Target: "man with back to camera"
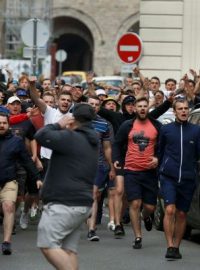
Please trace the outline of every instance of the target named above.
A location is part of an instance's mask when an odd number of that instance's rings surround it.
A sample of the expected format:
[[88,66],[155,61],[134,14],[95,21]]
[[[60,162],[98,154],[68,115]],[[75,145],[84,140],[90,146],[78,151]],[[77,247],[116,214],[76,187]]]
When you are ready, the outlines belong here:
[[179,98],[174,101],[173,106],[173,110],[176,118],[175,122],[163,126],[160,131],[159,148],[159,159],[160,165],[159,169],[161,193],[164,199],[165,206],[164,227],[165,235],[167,242],[167,251],[165,257],[168,259],[181,259],[182,255],[179,251],[180,244],[185,231],[186,223],[186,217],[189,210],[196,184],[196,180],[197,162],[200,156],[200,126],[188,122],[189,112],[188,100]]
[[68,269],[73,270],[78,270],[77,255],[77,248],[80,235],[80,227],[89,215],[93,201],[92,193],[93,187],[93,182],[97,171],[98,157],[98,139],[95,131],[92,126],[91,122],[96,116],[92,107],[87,104],[76,104],[73,110],[73,117],[70,115],[64,117],[55,124],[49,124],[37,132],[36,139],[40,144],[53,150],[49,165],[42,189],[42,199],[44,204],[44,208],[38,228],[38,240],[37,244],[49,262],[58,270],[64,270]]

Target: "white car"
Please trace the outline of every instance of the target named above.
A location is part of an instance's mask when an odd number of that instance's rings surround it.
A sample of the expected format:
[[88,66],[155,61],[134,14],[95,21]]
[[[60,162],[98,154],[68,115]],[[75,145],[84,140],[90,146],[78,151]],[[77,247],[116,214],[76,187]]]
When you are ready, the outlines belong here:
[[164,125],[172,122],[175,120],[175,116],[172,109],[170,109],[162,115],[156,120],[160,121],[163,125],[164,123]]

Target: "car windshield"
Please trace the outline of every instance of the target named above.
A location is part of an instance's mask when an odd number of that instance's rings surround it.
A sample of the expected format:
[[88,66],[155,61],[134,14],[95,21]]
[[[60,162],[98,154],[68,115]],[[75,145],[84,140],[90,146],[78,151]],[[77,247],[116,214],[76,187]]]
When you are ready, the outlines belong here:
[[98,83],[102,83],[103,84],[110,85],[118,87],[122,86],[122,81],[120,80],[94,80]]
[[62,79],[66,82],[65,83],[73,84],[76,83],[80,83],[82,79],[81,76],[77,75],[69,75],[65,76],[62,76],[61,79]]
[[114,96],[118,95],[119,91],[114,89],[109,89],[107,93],[108,93],[108,96]]

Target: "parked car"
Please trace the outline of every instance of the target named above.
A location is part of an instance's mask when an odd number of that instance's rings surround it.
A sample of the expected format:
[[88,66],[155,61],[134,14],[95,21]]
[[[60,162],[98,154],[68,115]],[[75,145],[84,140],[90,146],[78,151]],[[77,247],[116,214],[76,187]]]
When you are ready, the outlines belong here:
[[[96,85],[98,88],[98,85],[104,86],[102,85],[109,86],[113,86],[112,90],[111,88],[110,90],[110,94],[108,93],[110,95],[114,95],[118,93],[119,92],[115,89],[122,87],[124,79],[124,77],[120,76],[98,76],[100,77],[95,77],[94,76],[93,81]],[[86,81],[84,81],[83,80],[82,85],[85,90],[87,88],[87,84]]]
[[110,86],[118,87],[122,87],[124,79],[122,76],[102,76],[100,77],[94,77],[93,79],[95,83],[100,84],[104,84]]
[[72,85],[74,83],[80,83],[84,80],[86,80],[86,72],[82,71],[64,71],[62,75],[62,78],[67,82],[65,83],[70,83],[71,81]]
[[[197,187],[194,194],[190,209],[187,216],[187,223],[185,235],[185,239],[189,237],[192,229],[196,229],[200,230],[200,162],[199,160],[198,166],[197,183]],[[163,226],[164,208],[164,203],[162,198],[159,193],[156,209],[154,215],[154,224],[156,229],[159,230],[163,230]],[[200,109],[196,109],[192,111],[191,110],[189,118],[189,122],[200,125]]]
[[173,122],[175,119],[175,117],[173,112],[171,108],[169,110],[162,115],[156,120],[160,121],[163,125]]
[[80,83],[80,78],[75,75],[67,75],[69,76],[65,76],[57,77],[57,79],[59,79],[64,80],[65,84],[69,84],[72,85],[76,83]]

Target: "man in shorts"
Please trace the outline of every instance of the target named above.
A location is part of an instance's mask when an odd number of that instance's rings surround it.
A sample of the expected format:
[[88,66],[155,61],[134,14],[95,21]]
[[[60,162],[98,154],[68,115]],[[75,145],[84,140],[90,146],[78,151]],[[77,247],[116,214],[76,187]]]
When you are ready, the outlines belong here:
[[151,214],[154,212],[157,200],[158,182],[156,174],[156,168],[158,164],[158,160],[156,156],[156,148],[159,131],[161,124],[148,114],[148,108],[149,102],[146,97],[142,97],[135,100],[135,109],[136,117],[123,123],[116,135],[113,147],[113,160],[116,169],[124,168],[125,192],[130,206],[129,211],[132,225],[135,236],[133,244],[133,249],[140,249],[142,245],[141,216],[140,211],[143,206],[142,216],[145,224],[145,227],[149,232],[152,228],[152,223]]
[[15,215],[15,205],[17,197],[18,190],[17,175],[17,167],[16,165],[18,161],[27,171],[31,177],[32,185],[36,185],[36,181],[40,179],[39,173],[34,164],[27,150],[22,138],[18,136],[12,134],[9,128],[9,121],[8,116],[4,113],[0,113],[0,176],[0,203],[2,204],[2,208],[4,217],[3,222],[3,231],[4,229],[2,248],[2,255],[9,255],[12,253],[11,244],[11,238],[13,227]]
[[70,269],[74,270],[78,269],[77,254],[77,248],[80,236],[80,230],[81,226],[90,214],[93,198],[92,194],[93,186],[93,182],[97,171],[98,157],[98,139],[95,131],[92,126],[92,121],[95,116],[95,112],[91,106],[87,104],[75,104],[73,111],[73,116],[69,115],[65,116],[56,123],[47,125],[36,133],[36,140],[43,146],[53,150],[50,162],[44,182],[41,196],[43,201],[44,207],[38,229],[38,239],[37,244],[47,259],[58,270]]
[[[98,169],[97,174],[94,181],[93,192],[93,198],[94,200],[92,209],[92,213],[90,219],[88,219],[88,226],[89,228],[87,238],[90,241],[99,241],[100,239],[95,230],[98,207],[98,203],[100,200],[102,191],[105,187],[107,181],[109,189],[114,188],[115,170],[112,161],[111,135],[111,126],[107,122],[107,121],[102,118],[97,114],[100,108],[100,99],[96,96],[90,96],[88,100],[88,104],[93,107],[96,114],[96,118],[92,121],[92,125],[99,139],[99,150],[98,165]],[[114,219],[113,222],[114,225]]]
[[159,143],[159,160],[160,164],[159,169],[159,175],[161,190],[165,205],[164,227],[165,235],[167,242],[167,251],[165,255],[166,259],[181,259],[182,255],[179,251],[180,244],[185,231],[186,223],[186,217],[189,210],[196,184],[197,163],[200,157],[200,126],[188,122],[189,112],[188,100],[179,98],[174,101],[173,106],[174,113],[176,118],[175,122],[165,125],[161,129]]

